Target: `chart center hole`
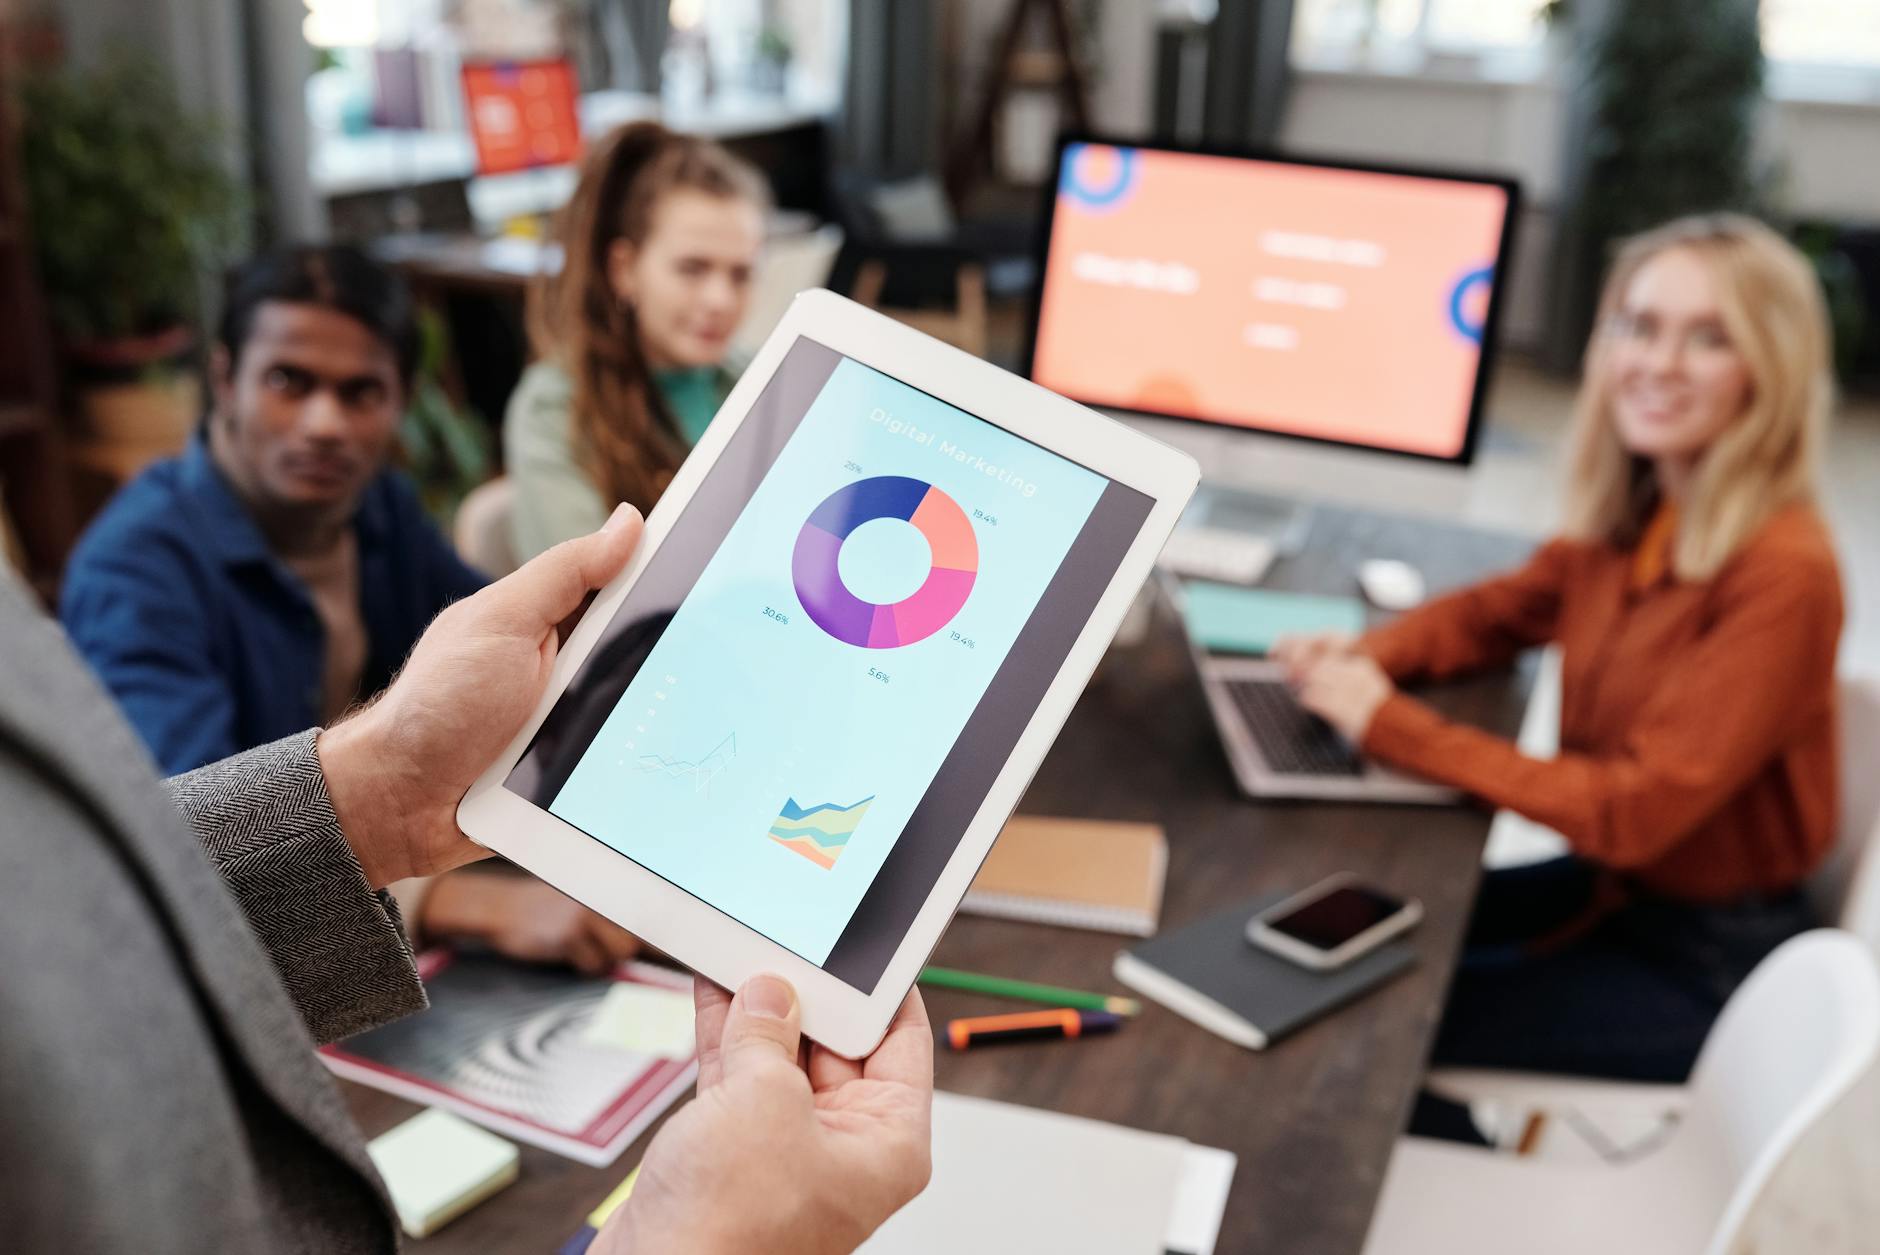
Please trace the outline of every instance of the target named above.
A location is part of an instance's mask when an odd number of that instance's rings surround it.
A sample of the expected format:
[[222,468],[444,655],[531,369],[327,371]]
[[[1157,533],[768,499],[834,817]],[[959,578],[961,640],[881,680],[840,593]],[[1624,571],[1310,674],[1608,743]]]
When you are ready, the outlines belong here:
[[883,518],[863,523],[848,535],[838,554],[838,569],[842,582],[857,599],[878,604],[895,604],[914,594],[924,584],[932,565],[931,547],[922,532],[907,521]]

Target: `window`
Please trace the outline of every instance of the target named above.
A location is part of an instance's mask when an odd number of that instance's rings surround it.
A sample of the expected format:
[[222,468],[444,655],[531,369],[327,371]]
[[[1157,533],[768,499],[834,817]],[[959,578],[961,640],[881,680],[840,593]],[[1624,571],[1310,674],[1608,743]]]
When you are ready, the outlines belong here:
[[832,107],[839,97],[846,37],[847,0],[671,0],[669,11],[674,34],[672,47],[679,49],[678,72],[683,78],[692,68],[688,63],[695,49],[709,57],[716,83],[732,92],[752,91],[818,107]]
[[1496,56],[1537,53],[1545,35],[1544,0],[1299,0],[1294,9],[1293,58],[1306,63],[1368,63],[1413,68],[1433,55]]
[[1764,50],[1769,61],[1880,68],[1880,9],[1868,0],[1761,0],[1761,19]]
[[1545,29],[1540,13],[1545,4],[1537,0],[1428,0],[1426,24],[1426,42],[1432,49],[1517,49],[1537,46],[1544,37]]
[[[1548,29],[1545,0],[1296,0],[1293,22],[1293,58],[1301,64],[1335,67],[1349,65],[1413,72],[1426,68],[1432,58],[1490,63],[1517,74],[1537,68]],[[1880,96],[1880,0],[1759,0],[1762,36],[1772,89],[1843,96]]]

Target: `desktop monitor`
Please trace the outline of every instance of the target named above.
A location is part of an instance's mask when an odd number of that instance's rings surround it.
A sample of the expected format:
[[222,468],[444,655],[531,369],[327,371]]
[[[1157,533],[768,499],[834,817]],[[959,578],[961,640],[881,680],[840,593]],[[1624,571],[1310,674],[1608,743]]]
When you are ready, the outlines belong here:
[[493,176],[571,164],[581,155],[581,135],[574,70],[564,59],[468,63],[461,68],[470,132],[475,146],[478,175]]
[[551,212],[569,199],[577,182],[577,166],[583,151],[583,125],[573,65],[562,59],[468,62],[461,69],[470,134],[475,148],[475,176],[465,188],[474,220],[483,228],[495,228],[512,219]]
[[[1156,431],[1201,456],[1211,480],[1313,496],[1359,496],[1368,501],[1418,495],[1416,476],[1389,478],[1392,467],[1463,468],[1471,462],[1480,431],[1518,200],[1518,185],[1500,178],[1069,136],[1060,141],[1055,182],[1048,197],[1029,369],[1032,379],[1079,402],[1128,415],[1184,421]],[[1191,439],[1199,426],[1275,438],[1267,441]]]

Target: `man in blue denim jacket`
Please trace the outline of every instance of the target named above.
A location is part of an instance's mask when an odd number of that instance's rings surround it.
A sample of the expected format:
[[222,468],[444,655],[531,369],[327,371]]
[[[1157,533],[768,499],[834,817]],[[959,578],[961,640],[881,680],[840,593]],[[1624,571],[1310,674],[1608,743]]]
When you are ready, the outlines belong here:
[[[261,255],[231,274],[210,370],[214,404],[202,430],[181,457],[156,464],[125,487],[88,530],[67,568],[60,609],[65,628],[166,773],[180,773],[340,717],[350,705],[383,689],[430,621],[449,603],[484,586],[426,519],[411,485],[387,465],[415,365],[419,337],[409,292],[396,277],[352,248],[301,246]],[[475,937],[513,955],[603,970],[636,948],[630,935],[532,879],[471,874],[398,887],[409,925],[425,935]]]
[[90,527],[67,568],[60,610],[68,633],[120,704],[164,771],[180,773],[334,718],[356,699],[381,690],[425,627],[447,603],[478,590],[486,580],[463,563],[425,517],[409,483],[386,467],[415,359],[416,333],[408,293],[393,277],[353,250],[308,248],[264,255],[235,273],[210,371],[215,404],[203,429],[180,458],[155,464],[124,488]]

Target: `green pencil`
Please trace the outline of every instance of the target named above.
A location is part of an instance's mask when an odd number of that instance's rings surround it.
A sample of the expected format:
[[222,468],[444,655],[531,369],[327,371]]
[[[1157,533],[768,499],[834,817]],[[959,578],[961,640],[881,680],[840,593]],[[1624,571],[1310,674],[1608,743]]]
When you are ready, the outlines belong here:
[[1140,1003],[1132,998],[1105,995],[939,967],[928,966],[922,969],[918,979],[920,984],[1083,1010],[1106,1011],[1127,1016],[1136,1016],[1140,1011]]

